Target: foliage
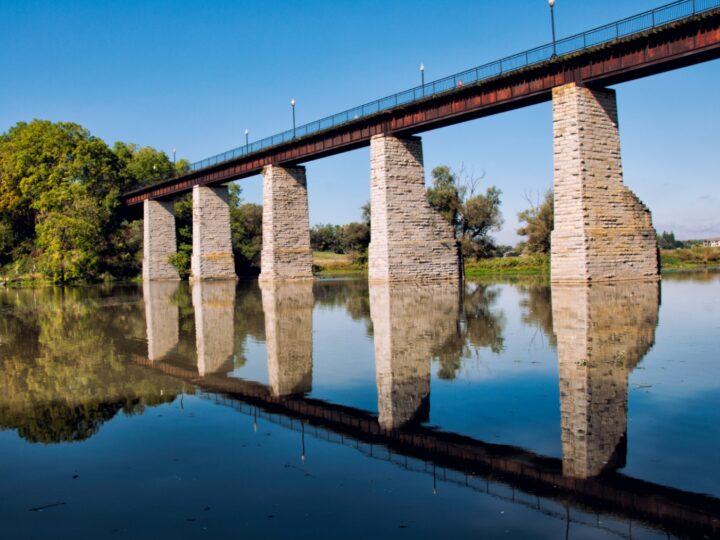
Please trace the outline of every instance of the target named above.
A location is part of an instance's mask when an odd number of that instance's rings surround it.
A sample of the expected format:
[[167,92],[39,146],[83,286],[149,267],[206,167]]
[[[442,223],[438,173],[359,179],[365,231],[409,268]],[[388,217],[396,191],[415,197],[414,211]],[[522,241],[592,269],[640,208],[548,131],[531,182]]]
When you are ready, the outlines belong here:
[[121,142],[116,142],[113,147],[113,151],[120,161],[122,168],[127,179],[127,183],[132,187],[141,187],[185,172],[189,164],[185,159],[173,164],[165,153],[149,147],[139,147],[138,145]]
[[432,169],[433,187],[427,189],[428,202],[452,225],[461,247],[462,253],[465,257],[488,257],[493,255],[496,246],[490,232],[501,228],[503,220],[500,210],[501,191],[494,186],[488,187],[484,195],[476,193],[481,178],[465,174],[462,170],[457,174],[446,166],[439,166]]
[[[0,407],[0,429],[18,429],[18,435],[31,442],[51,443],[80,441],[88,438],[98,431],[103,423],[122,411],[126,414],[135,414],[145,407],[173,401],[179,393],[193,391],[182,383],[161,373],[148,370],[129,361],[118,348],[118,342],[128,336],[142,341],[145,330],[145,321],[136,301],[117,301],[107,304],[101,287],[64,289],[49,288],[17,290],[11,294],[0,290],[0,309],[5,314],[0,320]],[[105,289],[115,300],[122,299],[122,291]]]
[[[125,278],[137,275],[139,268],[138,254],[141,246],[139,229],[127,223],[122,216],[119,198],[124,191],[157,178],[154,173],[170,174],[176,169],[162,152],[117,142],[113,151],[102,141],[77,124],[35,120],[29,123],[19,122],[0,137],[0,266],[13,261],[15,267],[38,269],[46,278],[59,282],[102,279],[109,276]],[[185,168],[185,161],[177,165]]]
[[260,258],[262,247],[262,205],[246,203],[231,209],[231,221],[232,243],[236,272],[240,275],[260,273]]
[[343,225],[319,224],[311,228],[310,235],[311,247],[314,251],[323,252],[330,252],[350,255],[354,263],[364,263],[367,259],[367,251],[370,241],[370,227],[369,223],[370,215],[369,203],[363,207],[363,223],[353,222]]
[[547,191],[542,202],[538,204],[531,204],[530,208],[518,213],[518,218],[520,222],[524,222],[526,224],[517,230],[518,235],[527,237],[523,252],[531,254],[549,254],[551,246],[551,234],[554,227],[554,197],[552,191]]
[[688,247],[683,241],[676,240],[674,232],[670,231],[670,232],[663,231],[662,234],[657,235],[657,243],[659,249],[663,249],[670,250],[679,248]]

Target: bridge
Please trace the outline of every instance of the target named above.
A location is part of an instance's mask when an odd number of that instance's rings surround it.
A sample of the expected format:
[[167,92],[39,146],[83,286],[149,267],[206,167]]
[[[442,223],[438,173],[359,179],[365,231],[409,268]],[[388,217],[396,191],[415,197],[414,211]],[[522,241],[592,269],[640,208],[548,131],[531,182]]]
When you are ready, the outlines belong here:
[[418,133],[551,100],[553,105],[555,225],[552,240],[552,280],[560,283],[656,278],[659,272],[655,232],[649,211],[623,183],[615,91],[605,87],[719,58],[720,54],[720,0],[682,0],[368,103],[192,164],[188,173],[124,194],[124,202],[130,211],[143,202],[145,236],[144,280],[177,279],[177,273],[167,259],[176,250],[172,198],[193,191],[193,279],[234,279],[226,183],[263,173],[263,242],[261,280],[311,278],[306,173],[302,163],[369,145],[371,149],[371,241],[369,253],[369,277],[372,282],[411,279],[453,279],[459,277],[458,250],[451,228],[434,212],[425,199],[422,143]]
[[542,497],[594,515],[599,509],[623,520],[636,521],[681,537],[714,537],[720,534],[720,501],[714,497],[641,480],[621,473],[627,448],[628,376],[654,344],[659,306],[659,285],[656,281],[552,287],[553,327],[557,340],[562,459],[545,456],[514,446],[497,444],[424,425],[431,395],[430,366],[434,345],[450,338],[458,328],[458,284],[442,282],[424,284],[390,283],[370,284],[370,306],[375,354],[378,414],[306,396],[312,390],[314,285],[309,282],[273,282],[261,284],[269,384],[229,377],[234,346],[235,285],[232,281],[198,282],[192,290],[196,327],[195,366],[173,353],[179,338],[178,306],[171,301],[179,285],[171,283],[144,283],[147,349],[138,340],[133,353],[134,362],[193,384],[219,402],[251,414],[262,414],[286,425],[333,440],[350,441],[353,446],[374,449],[370,454],[409,457],[465,475],[472,483],[499,482],[530,497]]

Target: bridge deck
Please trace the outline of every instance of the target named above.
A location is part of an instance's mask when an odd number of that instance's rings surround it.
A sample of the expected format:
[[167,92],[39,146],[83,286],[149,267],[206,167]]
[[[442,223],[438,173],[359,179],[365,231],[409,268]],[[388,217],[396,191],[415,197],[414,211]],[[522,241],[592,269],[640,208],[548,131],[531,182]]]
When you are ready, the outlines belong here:
[[553,57],[550,44],[393,95],[202,161],[192,165],[187,174],[135,190],[124,195],[124,203],[131,207],[145,200],[180,195],[196,185],[216,185],[258,174],[267,164],[292,165],[347,151],[368,145],[371,137],[377,134],[410,135],[550,100],[552,88],[573,82],[590,85],[607,86],[691,65],[720,57],[720,0],[682,0],[557,42],[558,56]]

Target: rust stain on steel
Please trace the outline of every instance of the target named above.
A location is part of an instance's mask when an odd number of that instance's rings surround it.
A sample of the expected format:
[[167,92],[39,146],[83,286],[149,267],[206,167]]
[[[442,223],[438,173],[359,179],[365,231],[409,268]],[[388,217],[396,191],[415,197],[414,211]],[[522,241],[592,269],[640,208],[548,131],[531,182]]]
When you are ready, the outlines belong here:
[[124,197],[125,204],[131,206],[148,199],[176,196],[188,191],[195,185],[216,185],[259,174],[265,166],[272,164],[291,165],[366,146],[373,135],[380,134],[409,135],[550,100],[552,88],[573,82],[599,86],[615,84],[690,65],[720,57],[720,10],[708,16],[690,19],[681,24],[635,36],[563,59],[509,73],[481,83],[459,87],[452,91],[354,121],[243,157],[193,172],[127,193]]

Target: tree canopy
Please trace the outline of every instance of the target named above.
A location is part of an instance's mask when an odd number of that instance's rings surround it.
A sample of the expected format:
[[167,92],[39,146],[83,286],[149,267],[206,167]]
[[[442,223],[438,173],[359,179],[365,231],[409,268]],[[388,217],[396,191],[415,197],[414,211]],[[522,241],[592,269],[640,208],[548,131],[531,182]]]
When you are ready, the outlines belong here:
[[125,222],[120,211],[120,195],[127,190],[150,183],[184,170],[188,162],[172,163],[165,153],[151,148],[118,142],[112,148],[81,126],[75,123],[35,120],[18,123],[0,136],[0,266],[12,262],[16,271],[37,274],[58,282],[134,276],[139,272],[138,252],[141,246],[138,227]]
[[533,253],[549,254],[551,246],[551,234],[554,227],[554,197],[552,191],[546,192],[542,202],[534,205],[518,214],[519,221],[526,223],[517,230],[517,234],[528,238],[525,244],[524,252]]
[[483,194],[476,194],[481,178],[456,173],[446,166],[439,166],[432,169],[433,186],[427,189],[428,202],[452,225],[464,256],[485,257],[493,255],[496,245],[489,232],[501,229],[503,220],[500,208],[502,192],[494,186],[489,186]]

